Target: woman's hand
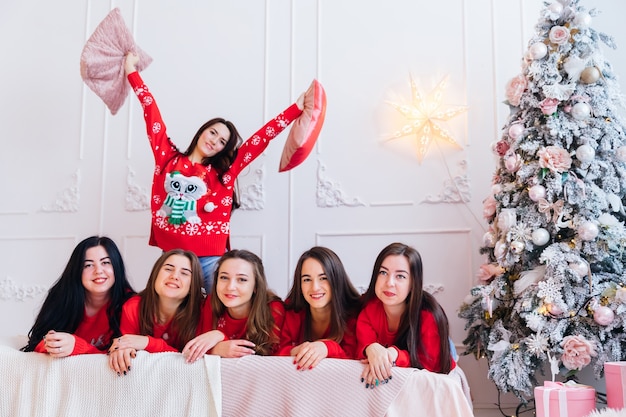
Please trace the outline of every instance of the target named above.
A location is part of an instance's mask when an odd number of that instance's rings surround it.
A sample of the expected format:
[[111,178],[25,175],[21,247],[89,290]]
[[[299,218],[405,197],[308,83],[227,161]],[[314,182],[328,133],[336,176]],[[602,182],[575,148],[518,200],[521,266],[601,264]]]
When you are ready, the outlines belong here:
[[379,384],[388,382],[391,377],[391,370],[397,357],[398,353],[394,348],[386,348],[378,343],[372,343],[365,350],[366,358],[367,356],[366,366],[361,376],[361,380],[366,384],[366,388],[373,388]]
[[211,349],[210,354],[214,354],[224,358],[238,358],[246,356],[255,354],[254,348],[255,344],[250,341],[241,339],[239,340],[231,340],[223,341],[218,343]]
[[183,356],[187,363],[193,363],[214,347],[220,342],[225,339],[225,335],[220,330],[213,330],[202,334],[189,341],[185,346],[182,351]]
[[305,342],[297,346],[291,350],[291,355],[295,357],[293,362],[297,367],[298,370],[303,370],[312,369],[319,364],[320,361],[328,356],[328,350],[326,345],[320,341],[316,341],[314,342]]
[[109,364],[110,368],[116,372],[118,376],[126,375],[130,371],[132,359],[136,358],[136,350],[133,348],[126,348],[120,350],[120,349],[109,352]]
[[72,334],[64,332],[55,332],[54,330],[50,330],[43,338],[45,348],[48,354],[56,358],[67,357],[73,352],[75,344],[75,339]]
[[109,350],[109,354],[116,350],[120,350],[127,349],[131,348],[137,350],[143,350],[148,346],[149,340],[148,336],[127,334],[114,339],[112,344]]
[[125,58],[124,65],[125,74],[127,75],[133,72],[137,71],[136,66],[139,61],[139,56],[133,52],[129,52],[126,56]]

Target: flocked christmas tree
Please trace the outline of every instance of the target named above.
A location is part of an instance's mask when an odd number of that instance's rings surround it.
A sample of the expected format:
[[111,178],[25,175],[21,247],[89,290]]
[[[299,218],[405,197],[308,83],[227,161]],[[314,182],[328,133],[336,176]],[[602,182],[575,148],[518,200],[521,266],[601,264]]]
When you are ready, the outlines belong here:
[[596,377],[601,377],[604,361],[626,360],[626,237],[624,201],[626,194],[626,137],[622,117],[623,105],[618,83],[610,65],[602,55],[600,42],[615,48],[612,38],[591,28],[592,19],[597,13],[595,9],[587,11],[577,0],[559,0],[545,6],[523,59],[521,73],[506,85],[506,96],[511,114],[493,148],[497,161],[491,192],[484,202],[484,215],[489,225],[481,250],[487,257],[478,274],[481,284],[473,288],[460,309],[459,315],[467,321],[466,353],[488,358],[490,377],[501,392],[512,392],[524,401],[531,395],[544,368],[568,378],[587,366],[593,367]]

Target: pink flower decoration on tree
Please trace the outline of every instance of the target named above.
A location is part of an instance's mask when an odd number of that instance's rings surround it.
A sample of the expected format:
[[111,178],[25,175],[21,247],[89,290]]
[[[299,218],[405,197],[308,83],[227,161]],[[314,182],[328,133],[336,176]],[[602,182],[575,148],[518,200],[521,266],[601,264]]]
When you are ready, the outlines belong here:
[[556,112],[558,105],[560,101],[554,98],[547,98],[540,102],[540,108],[543,114],[548,115],[550,115]]
[[549,34],[549,38],[550,42],[558,45],[562,45],[568,42],[570,38],[570,32],[567,27],[559,26],[555,26],[551,28]]
[[596,356],[595,345],[593,342],[586,339],[582,336],[565,336],[560,344],[563,349],[563,353],[561,356],[561,361],[566,368],[570,370],[581,370],[591,362],[591,357]]
[[539,164],[541,168],[546,168],[553,172],[558,173],[566,172],[571,167],[572,159],[568,152],[564,149],[556,146],[548,146],[538,150]]
[[504,140],[501,140],[496,143],[494,147],[494,151],[501,157],[505,155],[509,149],[510,147],[509,143]]
[[495,214],[496,210],[496,205],[497,203],[493,195],[491,195],[485,199],[483,203],[483,216],[486,220],[490,220]]
[[512,106],[519,106],[521,97],[524,91],[527,89],[528,83],[527,79],[522,75],[518,75],[510,80],[507,84],[505,94],[508,101]]
[[491,281],[494,278],[498,276],[504,274],[505,270],[497,264],[491,263],[481,265],[477,273],[477,277],[480,281],[487,282]]

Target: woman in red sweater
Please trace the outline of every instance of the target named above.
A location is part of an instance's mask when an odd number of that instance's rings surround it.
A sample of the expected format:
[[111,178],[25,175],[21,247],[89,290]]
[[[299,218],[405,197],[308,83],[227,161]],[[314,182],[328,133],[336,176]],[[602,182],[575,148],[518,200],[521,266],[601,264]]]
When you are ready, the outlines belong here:
[[205,353],[213,354],[228,358],[247,356],[252,354],[271,355],[277,351],[285,313],[283,301],[268,288],[261,258],[246,250],[231,250],[223,255],[218,262],[211,294],[205,299],[199,331],[200,335],[188,343],[183,352],[189,362],[195,361]]
[[365,295],[365,305],[358,318],[357,329],[358,355],[368,361],[362,375],[362,381],[369,387],[374,387],[391,379],[391,366],[412,367],[439,373],[449,373],[456,365],[450,352],[448,319],[445,312],[433,296],[423,290],[422,258],[416,249],[401,243],[392,243],[381,251],[375,262],[369,287]]
[[194,251],[199,258],[204,272],[204,284],[207,294],[210,290],[216,262],[229,248],[230,224],[232,210],[238,206],[235,190],[237,176],[264,151],[272,140],[301,115],[304,103],[304,94],[294,103],[266,124],[247,140],[243,142],[233,123],[222,118],[213,118],[202,125],[192,139],[186,151],[180,152],[170,139],[154,97],[136,70],[139,56],[130,52],[125,58],[125,70],[129,83],[141,103],[148,137],[156,163],[153,176],[151,204],[152,224],[149,244],[165,251],[176,248]]
[[135,293],[126,277],[125,268],[120,252],[115,243],[109,237],[92,236],[83,240],[75,247],[61,276],[50,289],[32,328],[29,333],[29,342],[20,350],[47,353],[56,358],[80,354],[105,353],[110,345],[112,338],[120,335],[120,317],[123,303]]
[[202,289],[202,271],[197,257],[193,252],[177,249],[163,253],[154,265],[145,289],[136,296],[128,300],[123,307],[121,325],[122,336],[115,339],[109,351],[109,361],[111,368],[119,374],[126,374],[138,349],[152,352],[179,351],[195,336],[199,321],[203,298]]
[[303,253],[297,263],[291,288],[286,299],[286,314],[281,336],[281,345],[278,355],[294,356],[294,363],[299,370],[313,369],[324,357],[355,359],[356,341],[356,320],[361,307],[361,296],[352,284],[339,257],[330,249],[317,246]]

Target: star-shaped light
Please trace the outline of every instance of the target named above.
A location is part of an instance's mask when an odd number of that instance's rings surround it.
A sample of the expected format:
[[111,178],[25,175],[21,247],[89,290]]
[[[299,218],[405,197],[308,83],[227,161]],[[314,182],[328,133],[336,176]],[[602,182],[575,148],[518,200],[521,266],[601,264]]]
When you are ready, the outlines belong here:
[[442,101],[443,94],[447,86],[447,76],[424,98],[420,93],[412,77],[410,79],[412,96],[412,100],[411,104],[402,104],[387,102],[408,119],[408,123],[403,126],[400,130],[394,133],[390,140],[413,134],[417,135],[417,156],[420,163],[427,152],[431,142],[440,139],[460,148],[461,147],[446,129],[441,126],[441,124],[466,111],[468,107],[462,106],[447,107],[443,108]]

